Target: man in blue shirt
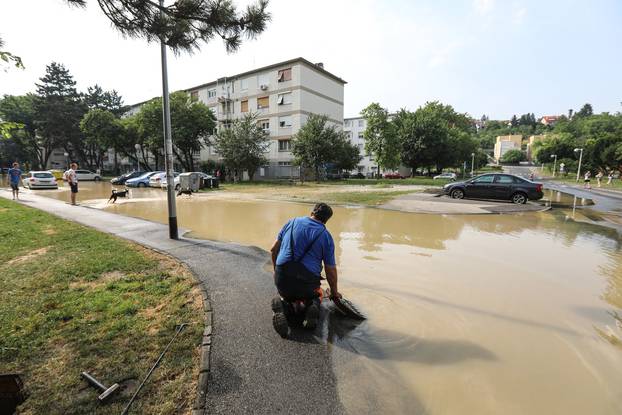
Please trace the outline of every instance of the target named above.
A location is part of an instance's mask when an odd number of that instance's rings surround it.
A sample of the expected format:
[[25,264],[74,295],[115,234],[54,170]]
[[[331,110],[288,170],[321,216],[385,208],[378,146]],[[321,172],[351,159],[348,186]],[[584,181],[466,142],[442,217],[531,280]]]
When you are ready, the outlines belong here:
[[298,217],[287,222],[281,230],[271,249],[271,253],[274,270],[275,284],[280,296],[273,299],[272,303],[274,328],[283,338],[287,337],[288,327],[283,301],[288,302],[299,300],[306,300],[310,303],[306,310],[303,327],[311,329],[316,327],[319,315],[321,272],[323,262],[327,280],[331,290],[331,298],[340,298],[337,283],[337,273],[334,242],[325,225],[333,213],[331,207],[324,203],[318,203],[308,217]]
[[12,166],[8,171],[8,178],[9,182],[12,192],[13,200],[19,200],[19,184],[22,176],[22,172],[19,168],[19,163],[14,162]]

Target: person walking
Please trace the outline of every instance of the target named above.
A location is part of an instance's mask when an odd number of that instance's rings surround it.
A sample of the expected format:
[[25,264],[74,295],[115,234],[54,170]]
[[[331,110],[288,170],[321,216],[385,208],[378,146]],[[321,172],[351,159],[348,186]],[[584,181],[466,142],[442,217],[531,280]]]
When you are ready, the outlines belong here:
[[591,172],[589,171],[587,171],[584,176],[584,188],[589,189],[591,189],[591,183],[590,185],[591,177]]
[[77,163],[73,162],[70,166],[70,169],[65,172],[63,177],[65,181],[69,184],[71,191],[70,196],[71,194],[71,205],[76,205],[76,195],[78,192],[78,181],[76,171],[78,167]]
[[601,186],[601,181],[604,175],[602,171],[603,170],[599,171],[595,177],[596,177],[597,181],[597,187],[600,188]]
[[612,183],[613,177],[613,171],[609,171],[608,175],[608,179],[607,184],[609,187]]
[[22,172],[19,168],[19,162],[14,162],[12,166],[8,171],[8,179],[12,192],[13,200],[19,200],[19,185],[21,178]]

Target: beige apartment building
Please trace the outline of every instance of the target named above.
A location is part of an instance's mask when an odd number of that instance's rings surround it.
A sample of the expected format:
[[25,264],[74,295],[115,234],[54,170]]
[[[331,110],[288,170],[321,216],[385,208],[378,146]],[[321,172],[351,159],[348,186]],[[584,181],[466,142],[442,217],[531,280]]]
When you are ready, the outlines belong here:
[[494,148],[494,158],[496,161],[498,163],[505,153],[510,150],[515,149],[521,150],[522,146],[522,135],[509,135],[505,136],[497,136]]
[[[251,113],[256,114],[259,123],[269,135],[270,145],[267,155],[268,164],[255,173],[255,178],[298,177],[298,168],[293,166],[292,138],[299,130],[310,114],[326,115],[330,122],[342,128],[343,124],[344,86],[347,82],[325,69],[323,63],[313,63],[300,57],[221,78],[214,81],[185,89],[192,99],[206,104],[216,116],[218,128],[227,128],[233,121]],[[196,155],[198,161],[213,160],[218,161],[220,157],[212,146],[208,146]],[[128,114],[136,113],[144,102],[130,106]]]

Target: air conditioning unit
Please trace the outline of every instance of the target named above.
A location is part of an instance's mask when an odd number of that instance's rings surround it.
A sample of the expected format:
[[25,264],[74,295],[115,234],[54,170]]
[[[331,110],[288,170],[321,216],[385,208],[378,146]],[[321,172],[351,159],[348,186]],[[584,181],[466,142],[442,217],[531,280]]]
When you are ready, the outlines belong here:
[[268,89],[268,85],[266,84],[261,84],[260,87],[260,89],[265,91],[266,90]]

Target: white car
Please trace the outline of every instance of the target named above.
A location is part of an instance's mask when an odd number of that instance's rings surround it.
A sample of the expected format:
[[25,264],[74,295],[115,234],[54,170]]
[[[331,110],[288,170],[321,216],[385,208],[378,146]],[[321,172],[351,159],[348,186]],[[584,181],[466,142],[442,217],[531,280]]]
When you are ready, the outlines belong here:
[[162,180],[166,180],[166,172],[162,172],[152,175],[149,179],[149,187],[161,187],[161,184]]
[[439,175],[433,177],[434,180],[439,179],[450,180],[454,181],[457,179],[457,175],[454,173],[443,173]]
[[76,175],[79,182],[82,181],[100,181],[102,177],[98,174],[88,170],[76,170]]
[[[174,180],[174,187],[175,191],[180,189],[180,182],[179,173],[176,173]],[[203,180],[210,179],[214,177],[212,176],[202,172],[198,172]],[[166,177],[164,177],[161,182],[161,186],[162,190],[167,188],[167,181]]]
[[23,179],[22,182],[24,186],[30,189],[42,189],[46,188],[51,189],[58,189],[58,184],[53,174],[49,171],[32,171],[27,173]]

